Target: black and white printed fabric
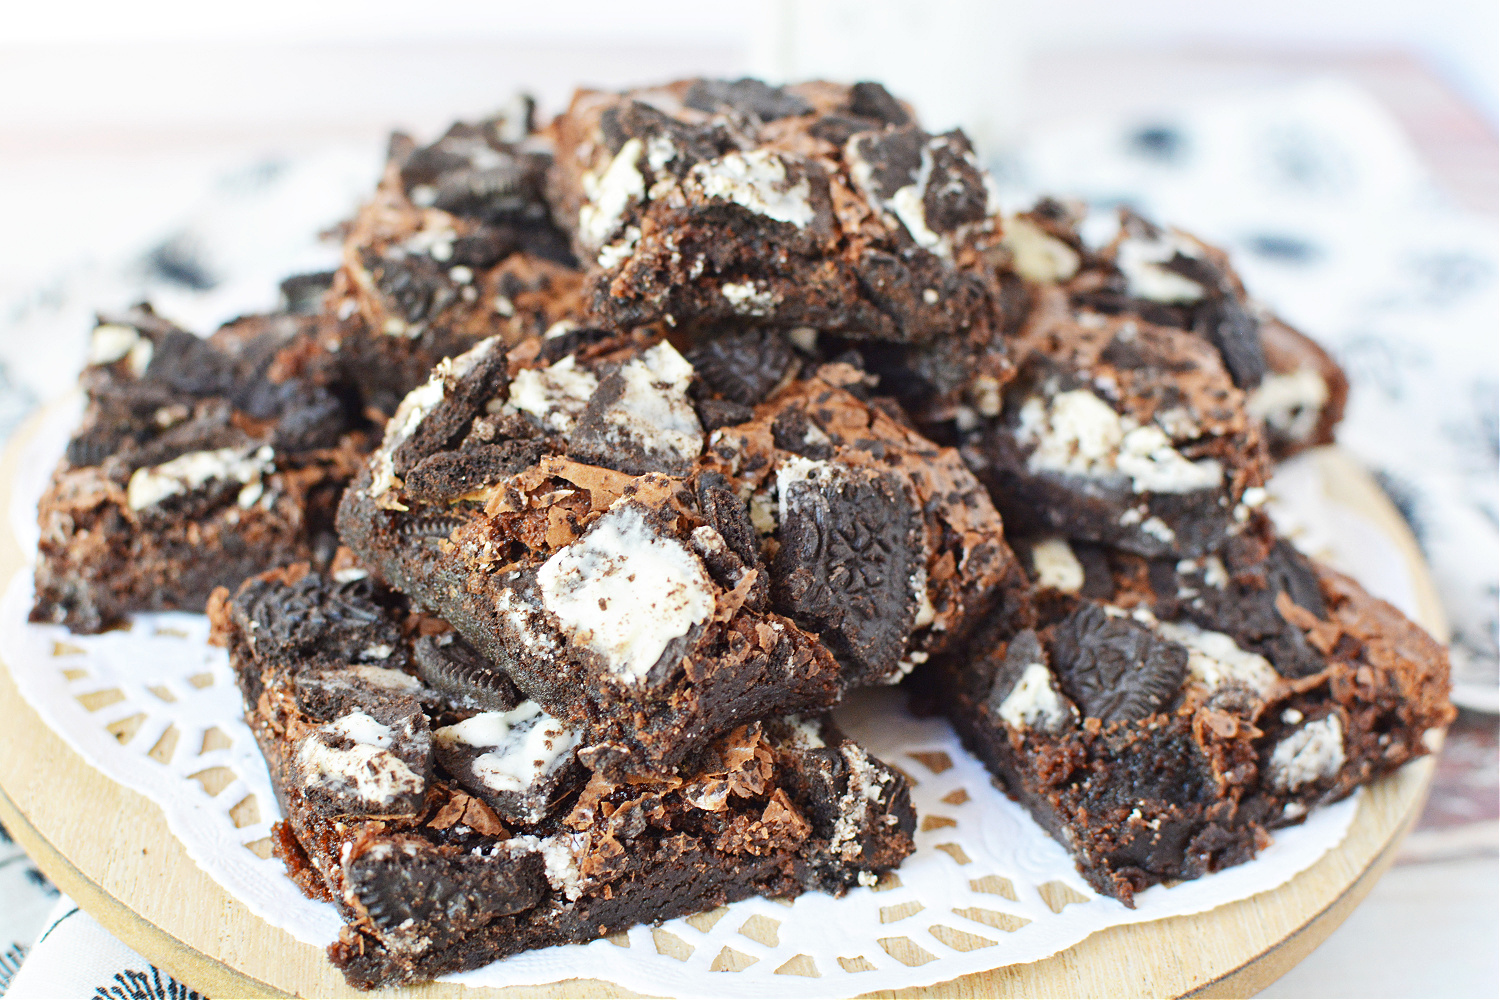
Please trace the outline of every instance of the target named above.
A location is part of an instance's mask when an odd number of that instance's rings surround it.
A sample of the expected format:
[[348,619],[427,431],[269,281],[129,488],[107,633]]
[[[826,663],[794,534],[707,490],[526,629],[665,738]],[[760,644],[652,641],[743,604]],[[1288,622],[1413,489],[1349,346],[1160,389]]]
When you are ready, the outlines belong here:
[[6,979],[0,981],[0,992],[9,1000],[46,1000],[63,997],[97,1000],[202,1000],[206,999],[127,947],[70,899],[48,886],[51,905],[24,963],[15,971],[7,964]]

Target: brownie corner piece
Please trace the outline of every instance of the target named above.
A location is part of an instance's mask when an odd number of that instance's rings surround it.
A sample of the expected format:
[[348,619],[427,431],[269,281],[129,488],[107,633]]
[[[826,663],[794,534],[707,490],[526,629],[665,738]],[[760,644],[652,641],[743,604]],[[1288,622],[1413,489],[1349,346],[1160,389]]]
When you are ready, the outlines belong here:
[[300,566],[249,580],[219,608],[252,729],[267,759],[286,818],[277,828],[277,851],[307,893],[336,903],[347,925],[328,953],[355,987],[412,984],[548,945],[586,942],[644,923],[690,914],[756,895],[788,897],[810,890],[836,893],[871,882],[911,853],[915,819],[904,779],[818,716],[773,717],[745,724],[700,747],[673,775],[590,771],[582,732],[518,696],[506,673],[436,619],[414,613],[402,597],[366,579],[341,583]]
[[365,438],[360,419],[348,412],[321,354],[322,317],[284,314],[240,318],[207,339],[186,332],[142,307],[96,326],[81,381],[87,396],[85,413],[39,505],[40,539],[32,620],[65,624],[77,632],[95,632],[114,626],[133,610],[201,610],[211,591],[281,562],[330,559],[337,544],[332,521],[340,490],[361,461]]
[[1270,832],[1431,750],[1433,733],[1452,721],[1446,653],[1395,609],[1268,535],[1198,559],[1158,559],[1050,538],[1016,540],[1037,588],[1033,626],[986,639],[966,658],[948,659],[926,674],[965,742],[1043,826],[1072,852],[1082,874],[1096,890],[1132,905],[1136,893],[1165,880],[1191,878],[1248,860],[1272,841]]

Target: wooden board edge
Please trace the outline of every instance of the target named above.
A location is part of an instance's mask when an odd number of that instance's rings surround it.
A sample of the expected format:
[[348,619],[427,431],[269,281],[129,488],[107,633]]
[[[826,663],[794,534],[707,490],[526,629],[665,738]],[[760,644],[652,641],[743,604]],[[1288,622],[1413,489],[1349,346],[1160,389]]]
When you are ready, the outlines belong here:
[[147,921],[84,874],[37,830],[4,790],[0,788],[0,822],[49,880],[122,942],[187,985],[208,997],[282,998],[293,995],[244,974],[207,955]]
[[1195,998],[1227,998],[1252,996],[1274,983],[1308,956],[1337,930],[1392,866],[1406,837],[1416,824],[1427,802],[1431,776],[1422,786],[1423,791],[1411,804],[1405,817],[1384,848],[1346,890],[1302,926],[1250,961],[1184,995]]

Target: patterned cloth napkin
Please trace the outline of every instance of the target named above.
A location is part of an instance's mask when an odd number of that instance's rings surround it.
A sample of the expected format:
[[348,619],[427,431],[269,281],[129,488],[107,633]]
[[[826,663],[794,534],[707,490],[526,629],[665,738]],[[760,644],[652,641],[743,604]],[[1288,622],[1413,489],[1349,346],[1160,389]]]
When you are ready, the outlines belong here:
[[[1149,121],[1084,123],[1042,132],[997,164],[1005,201],[1020,208],[1038,193],[1064,193],[1090,202],[1099,239],[1107,238],[1113,205],[1126,204],[1229,248],[1254,294],[1335,352],[1355,384],[1340,441],[1376,471],[1423,544],[1454,629],[1455,700],[1493,713],[1497,700],[1497,457],[1497,251],[1494,221],[1458,213],[1437,196],[1406,139],[1370,97],[1332,80],[1239,97],[1216,97]],[[277,280],[289,272],[333,267],[337,251],[314,237],[350,213],[379,170],[376,149],[335,147],[293,159],[243,164],[219,177],[162,230],[118,241],[135,249],[105,260],[26,258],[25,267],[0,268],[0,440],[38,403],[65,390],[80,367],[93,312],[150,298],[164,314],[202,332],[241,312],[275,307]],[[7,837],[0,853],[0,995],[194,998],[198,996],[127,948],[48,884]],[[163,204],[182,204],[182,195],[163,186]],[[69,179],[57,178],[60,202]]]

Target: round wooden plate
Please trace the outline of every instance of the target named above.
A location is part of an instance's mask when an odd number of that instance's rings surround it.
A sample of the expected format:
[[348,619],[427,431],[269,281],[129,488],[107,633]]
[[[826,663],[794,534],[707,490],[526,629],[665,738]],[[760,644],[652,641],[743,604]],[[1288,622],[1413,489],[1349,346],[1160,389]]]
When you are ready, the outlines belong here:
[[[129,946],[208,997],[340,996],[351,991],[321,950],[264,923],[194,864],[154,803],[108,778],[79,757],[21,698],[7,667],[0,674],[0,821],[55,883]],[[1284,886],[1202,914],[1107,929],[1048,959],[969,976],[921,989],[866,994],[910,997],[1243,996],[1253,994],[1299,962],[1343,921],[1390,865],[1401,840],[1421,812],[1434,767],[1429,756],[1361,792],[1357,815],[1344,842]],[[1362,467],[1334,448],[1315,455],[1330,499],[1361,512],[1401,550],[1416,591],[1421,624],[1446,639],[1446,623],[1426,568],[1403,521]],[[525,988],[478,990],[437,983],[370,996],[437,997],[636,997],[608,982],[576,979]],[[15,435],[0,462],[0,513],[6,512],[19,454],[40,424],[38,415]],[[0,531],[0,583],[25,565],[25,557],[8,527]]]

